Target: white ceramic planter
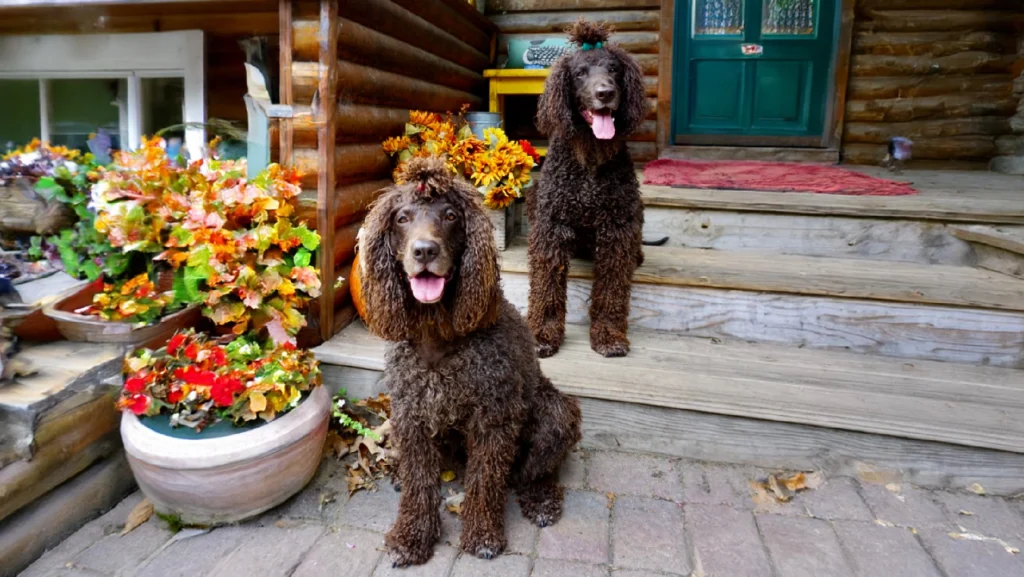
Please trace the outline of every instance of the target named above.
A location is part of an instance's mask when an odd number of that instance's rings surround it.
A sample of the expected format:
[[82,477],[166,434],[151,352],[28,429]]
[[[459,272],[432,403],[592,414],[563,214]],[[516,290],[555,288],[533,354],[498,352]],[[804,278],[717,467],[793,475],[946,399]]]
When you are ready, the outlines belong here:
[[487,210],[489,216],[491,221],[494,226],[494,236],[497,247],[500,252],[506,250],[509,241],[512,235],[513,220],[510,208],[495,210]]
[[257,515],[278,505],[302,489],[313,477],[321,460],[331,409],[329,392],[320,385],[296,409],[259,428],[219,438],[178,439],[161,434],[143,425],[135,414],[125,413],[121,422],[121,434],[130,465],[139,487],[160,513],[175,515],[188,525],[213,525],[236,522]]

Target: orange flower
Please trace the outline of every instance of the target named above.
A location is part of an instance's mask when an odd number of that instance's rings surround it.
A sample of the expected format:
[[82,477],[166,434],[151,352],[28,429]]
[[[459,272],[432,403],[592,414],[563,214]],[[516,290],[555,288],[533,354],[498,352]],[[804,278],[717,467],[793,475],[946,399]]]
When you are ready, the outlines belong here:
[[516,190],[508,186],[498,186],[486,191],[484,203],[488,208],[495,209],[503,209],[511,205],[520,195]]

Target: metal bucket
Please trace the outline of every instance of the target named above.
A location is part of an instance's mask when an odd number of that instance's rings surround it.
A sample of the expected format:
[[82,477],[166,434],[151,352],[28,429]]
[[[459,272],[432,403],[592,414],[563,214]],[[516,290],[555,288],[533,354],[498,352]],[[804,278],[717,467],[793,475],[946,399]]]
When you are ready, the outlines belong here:
[[499,113],[489,112],[470,112],[466,114],[466,120],[473,134],[478,138],[484,139],[484,130],[488,128],[500,128],[502,123],[501,116]]

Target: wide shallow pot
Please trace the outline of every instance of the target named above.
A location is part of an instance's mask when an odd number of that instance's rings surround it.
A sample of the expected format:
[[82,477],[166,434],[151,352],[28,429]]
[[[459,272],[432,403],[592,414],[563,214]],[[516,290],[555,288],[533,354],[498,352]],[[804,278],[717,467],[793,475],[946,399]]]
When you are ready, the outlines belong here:
[[138,417],[129,412],[124,413],[121,423],[121,435],[131,469],[139,486],[158,512],[179,517],[184,524],[206,526],[237,522],[255,516],[280,504],[301,490],[313,477],[321,460],[331,409],[330,395],[325,387],[319,385],[293,410],[264,425],[219,438],[203,438],[202,433],[195,434],[195,438],[177,438],[159,433],[143,424]]
[[69,295],[43,307],[44,314],[55,321],[60,332],[67,340],[80,342],[109,343],[156,348],[163,346],[174,332],[180,329],[194,326],[201,320],[201,308],[197,305],[193,305],[161,318],[157,323],[136,328],[132,323],[104,320],[94,316],[78,314],[73,311],[89,305],[93,302],[93,296],[102,290],[103,284],[102,278]]

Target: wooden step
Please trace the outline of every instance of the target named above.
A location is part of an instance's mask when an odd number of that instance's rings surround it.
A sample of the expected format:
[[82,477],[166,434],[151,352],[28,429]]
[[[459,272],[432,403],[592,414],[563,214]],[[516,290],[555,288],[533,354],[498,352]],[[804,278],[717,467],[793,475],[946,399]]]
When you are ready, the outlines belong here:
[[747,160],[818,163],[823,164],[837,164],[840,159],[839,149],[788,147],[713,146],[687,145],[667,147],[659,156],[663,158],[685,160]]
[[[966,267],[904,263],[881,263],[876,261],[743,252],[734,252],[665,247],[645,247],[645,263],[634,274],[634,283],[727,289],[943,305],[1016,311],[1024,311],[1024,283],[1016,279]],[[520,241],[502,253],[502,271],[514,273],[529,273],[526,247]],[[576,259],[571,262],[569,276],[573,278],[593,278],[593,262]]]
[[[541,362],[544,371],[561,390],[579,397],[878,434],[1021,453],[1024,449],[1024,372],[1019,370],[964,366],[923,361],[912,363],[834,352],[799,350],[759,344],[715,342],[650,331],[631,330],[632,350],[627,357],[609,360],[591,351],[586,327],[570,325],[560,353]],[[379,371],[383,369],[384,343],[369,334],[361,323],[355,323],[314,351],[322,363]]]
[[1024,226],[949,225],[950,232],[958,238],[970,243],[975,254],[977,266],[1019,278],[1024,279]]

